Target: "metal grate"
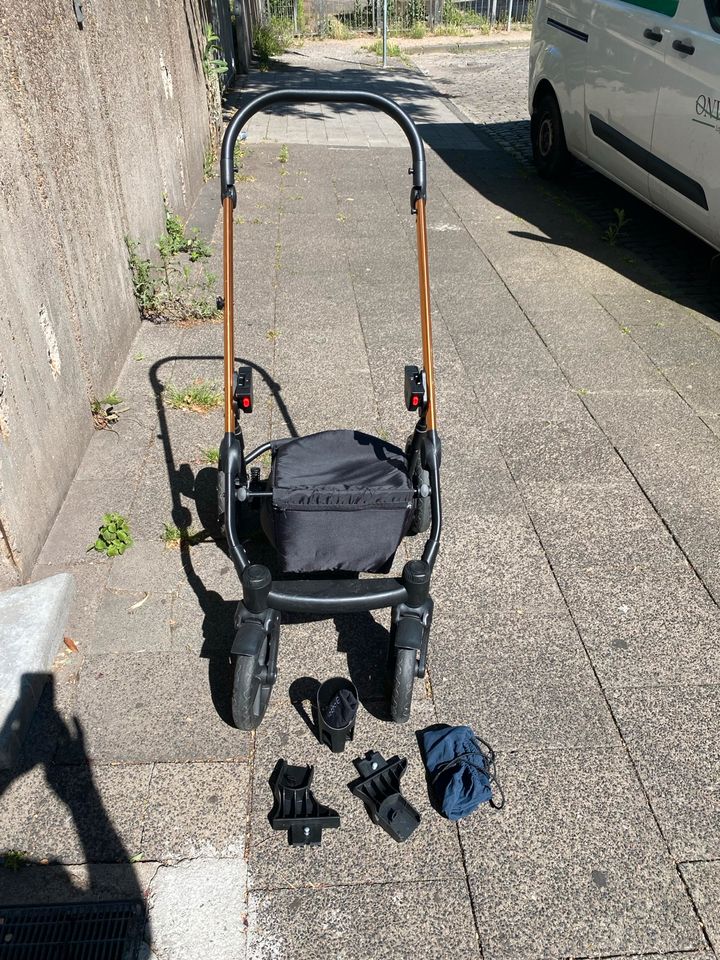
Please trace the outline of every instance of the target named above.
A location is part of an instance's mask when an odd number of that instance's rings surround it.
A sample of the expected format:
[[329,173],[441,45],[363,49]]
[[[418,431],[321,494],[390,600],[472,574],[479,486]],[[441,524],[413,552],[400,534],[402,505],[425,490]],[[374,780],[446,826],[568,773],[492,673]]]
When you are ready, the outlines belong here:
[[145,919],[144,903],[137,901],[114,901],[109,902],[31,906],[0,907],[0,960],[136,960],[140,949]]

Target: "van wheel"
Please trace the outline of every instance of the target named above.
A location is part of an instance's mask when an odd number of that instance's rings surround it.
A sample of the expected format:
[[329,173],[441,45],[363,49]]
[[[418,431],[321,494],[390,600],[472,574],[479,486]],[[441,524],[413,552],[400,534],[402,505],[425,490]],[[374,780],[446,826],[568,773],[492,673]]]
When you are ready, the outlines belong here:
[[568,173],[573,159],[567,149],[560,109],[554,94],[548,92],[540,97],[534,108],[531,120],[531,135],[533,158],[539,173],[544,179],[559,179]]

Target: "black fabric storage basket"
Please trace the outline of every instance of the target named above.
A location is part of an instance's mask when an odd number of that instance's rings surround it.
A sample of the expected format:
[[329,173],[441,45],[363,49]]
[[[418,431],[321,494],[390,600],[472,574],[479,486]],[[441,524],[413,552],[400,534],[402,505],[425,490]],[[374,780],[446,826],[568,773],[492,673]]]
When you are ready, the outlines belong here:
[[331,571],[380,572],[387,570],[412,517],[413,489],[407,471],[407,460],[400,449],[377,438],[357,431],[334,430],[292,440],[274,448],[271,472],[272,502],[263,504],[262,521],[266,533],[276,549],[282,569],[287,572]]

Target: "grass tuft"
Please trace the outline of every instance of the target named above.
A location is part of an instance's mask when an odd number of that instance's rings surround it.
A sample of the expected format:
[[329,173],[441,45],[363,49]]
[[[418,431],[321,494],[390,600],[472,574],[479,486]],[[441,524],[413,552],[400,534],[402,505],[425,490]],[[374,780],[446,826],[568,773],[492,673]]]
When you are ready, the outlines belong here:
[[214,383],[199,378],[184,388],[177,388],[171,384],[166,385],[163,394],[165,403],[172,409],[185,410],[201,413],[206,413],[210,410],[221,405],[223,401],[223,396]]

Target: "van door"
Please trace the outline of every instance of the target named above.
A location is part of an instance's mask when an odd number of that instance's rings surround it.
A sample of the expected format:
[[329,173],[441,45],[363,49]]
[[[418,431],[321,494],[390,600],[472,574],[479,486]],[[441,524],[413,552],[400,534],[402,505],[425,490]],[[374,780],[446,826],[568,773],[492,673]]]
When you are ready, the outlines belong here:
[[586,114],[587,154],[590,161],[646,199],[649,195],[648,159],[651,153],[654,117],[664,68],[664,32],[669,28],[679,0],[596,0],[589,28],[586,85]]
[[653,139],[653,153],[661,167],[650,176],[650,193],[652,202],[715,246],[720,246],[720,0],[680,0],[677,16],[667,30],[663,45],[665,49],[665,71],[658,102]]

